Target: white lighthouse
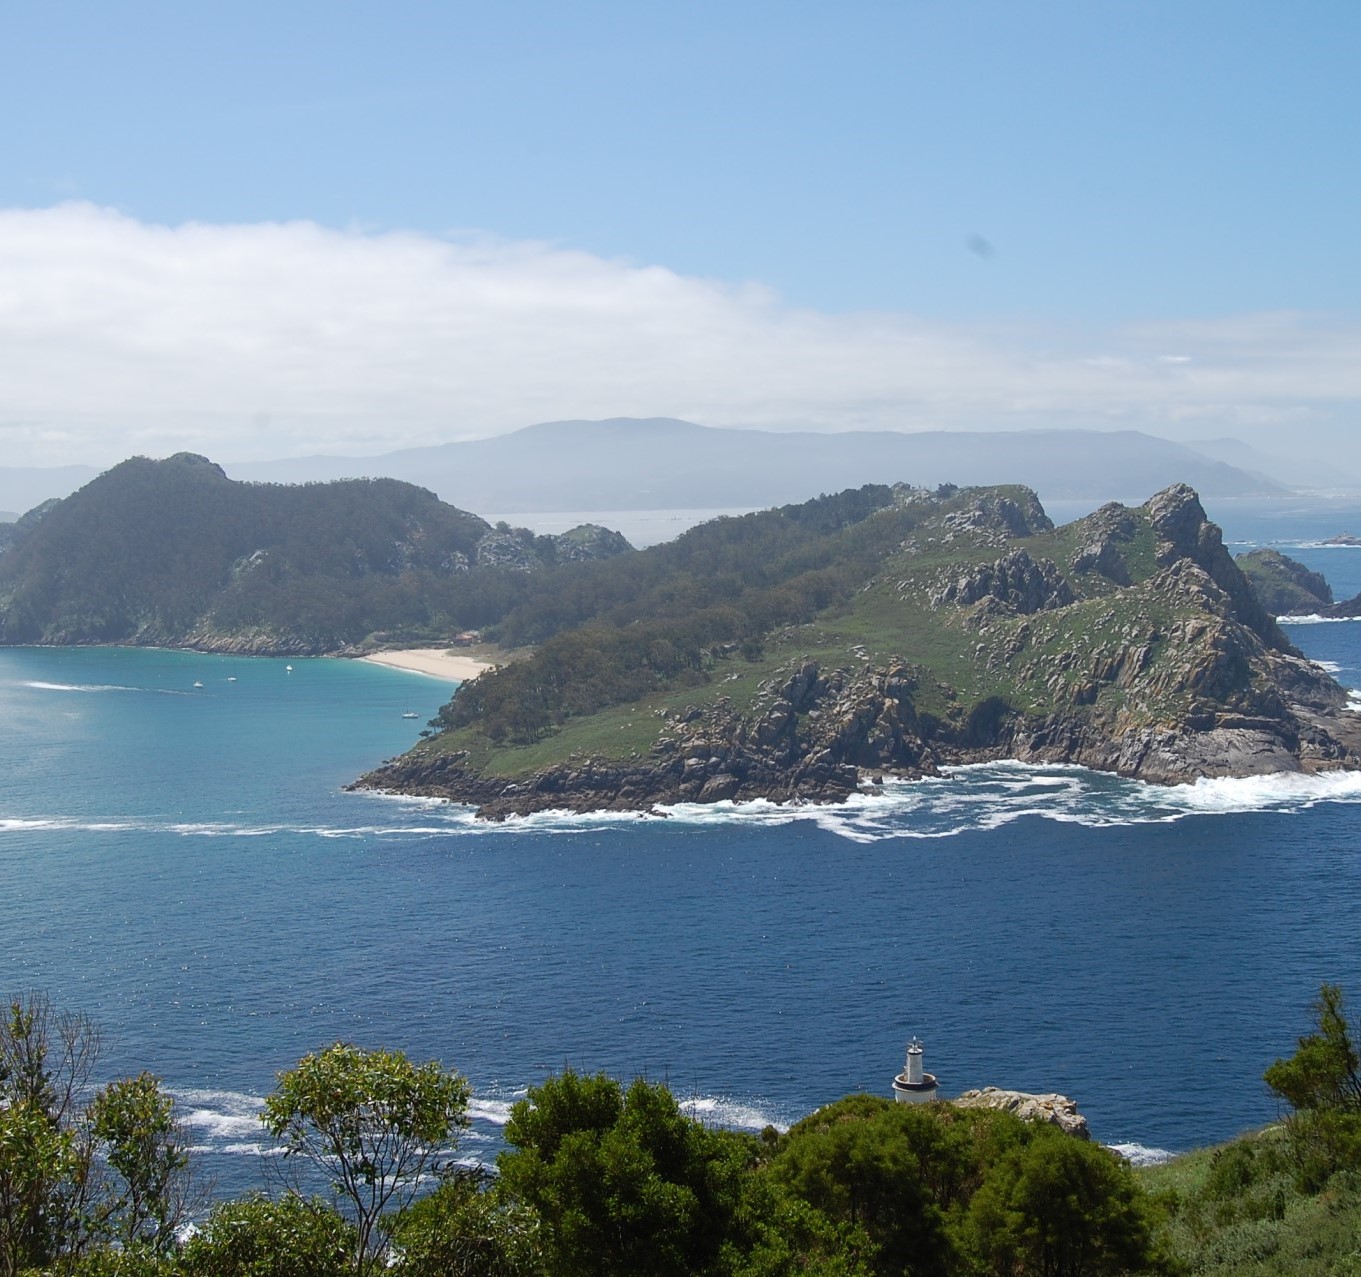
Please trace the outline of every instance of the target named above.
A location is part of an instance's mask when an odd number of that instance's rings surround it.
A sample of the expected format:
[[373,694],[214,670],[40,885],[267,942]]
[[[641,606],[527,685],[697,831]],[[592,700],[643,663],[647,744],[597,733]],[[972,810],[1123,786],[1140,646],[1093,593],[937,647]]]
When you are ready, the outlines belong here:
[[893,1085],[894,1098],[899,1102],[912,1103],[928,1101],[937,1097],[937,1080],[934,1074],[923,1072],[923,1045],[915,1036],[907,1045],[904,1069],[894,1078]]

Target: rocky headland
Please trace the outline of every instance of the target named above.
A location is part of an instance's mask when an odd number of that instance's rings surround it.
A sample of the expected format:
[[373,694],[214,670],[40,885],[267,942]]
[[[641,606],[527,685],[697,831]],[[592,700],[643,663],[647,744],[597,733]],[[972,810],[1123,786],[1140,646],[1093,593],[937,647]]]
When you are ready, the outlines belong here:
[[[908,533],[863,567],[853,595],[807,623],[770,630],[759,656],[710,647],[703,677],[585,715],[569,715],[520,741],[491,739],[471,708],[413,751],[362,778],[359,785],[472,803],[487,818],[545,810],[644,810],[676,803],[724,801],[835,802],[886,776],[921,777],[949,765],[1000,760],[1076,764],[1157,783],[1361,766],[1361,717],[1347,710],[1347,692],[1289,643],[1188,487],[1176,484],[1137,509],[1111,505],[1057,530],[1026,490],[898,491],[893,504],[870,515]],[[543,696],[530,660],[503,689]],[[616,746],[582,726],[616,723],[623,740]],[[473,707],[498,705],[495,682],[473,692]],[[459,692],[505,677],[498,671]]]

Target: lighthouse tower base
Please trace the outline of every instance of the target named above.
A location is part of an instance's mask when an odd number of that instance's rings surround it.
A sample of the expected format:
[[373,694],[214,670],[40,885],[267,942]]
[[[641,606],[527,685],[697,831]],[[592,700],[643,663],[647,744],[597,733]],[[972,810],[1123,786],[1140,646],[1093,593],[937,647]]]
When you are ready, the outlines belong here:
[[919,1082],[909,1081],[906,1074],[900,1074],[895,1077],[893,1083],[893,1090],[895,1101],[903,1103],[918,1103],[931,1101],[937,1098],[938,1087],[935,1075],[928,1073],[923,1073]]

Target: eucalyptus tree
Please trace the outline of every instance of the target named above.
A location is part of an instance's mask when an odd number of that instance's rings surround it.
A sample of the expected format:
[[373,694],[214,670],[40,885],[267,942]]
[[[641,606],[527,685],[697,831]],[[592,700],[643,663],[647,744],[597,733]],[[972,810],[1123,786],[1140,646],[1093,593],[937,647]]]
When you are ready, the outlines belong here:
[[457,1130],[465,1125],[470,1086],[460,1074],[444,1070],[438,1062],[415,1064],[399,1051],[365,1050],[351,1044],[339,1043],[304,1057],[295,1068],[279,1073],[275,1091],[267,1097],[262,1119],[270,1134],[281,1143],[285,1158],[296,1158],[326,1175],[337,1199],[351,1211],[355,1230],[354,1270],[361,1275],[380,1265],[388,1226],[384,1219],[410,1204],[423,1180],[435,1175],[448,1163]]

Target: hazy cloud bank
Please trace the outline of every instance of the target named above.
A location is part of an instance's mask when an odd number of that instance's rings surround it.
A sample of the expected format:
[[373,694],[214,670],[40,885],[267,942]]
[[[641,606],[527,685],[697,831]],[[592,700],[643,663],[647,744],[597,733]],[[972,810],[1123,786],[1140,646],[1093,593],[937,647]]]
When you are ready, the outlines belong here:
[[1135,427],[1181,439],[1233,433],[1268,446],[1276,430],[1328,447],[1361,403],[1361,321],[1354,315],[1271,314],[1142,324],[1116,332],[1074,335],[1025,325],[948,325],[899,313],[823,314],[790,306],[768,290],[696,278],[538,243],[335,231],[310,223],[158,227],[85,203],[0,212],[0,454],[5,464],[108,463],[137,451],[158,455],[184,447],[229,460],[331,451],[361,454],[500,432],[551,418],[666,415],[723,425],[837,428]]

